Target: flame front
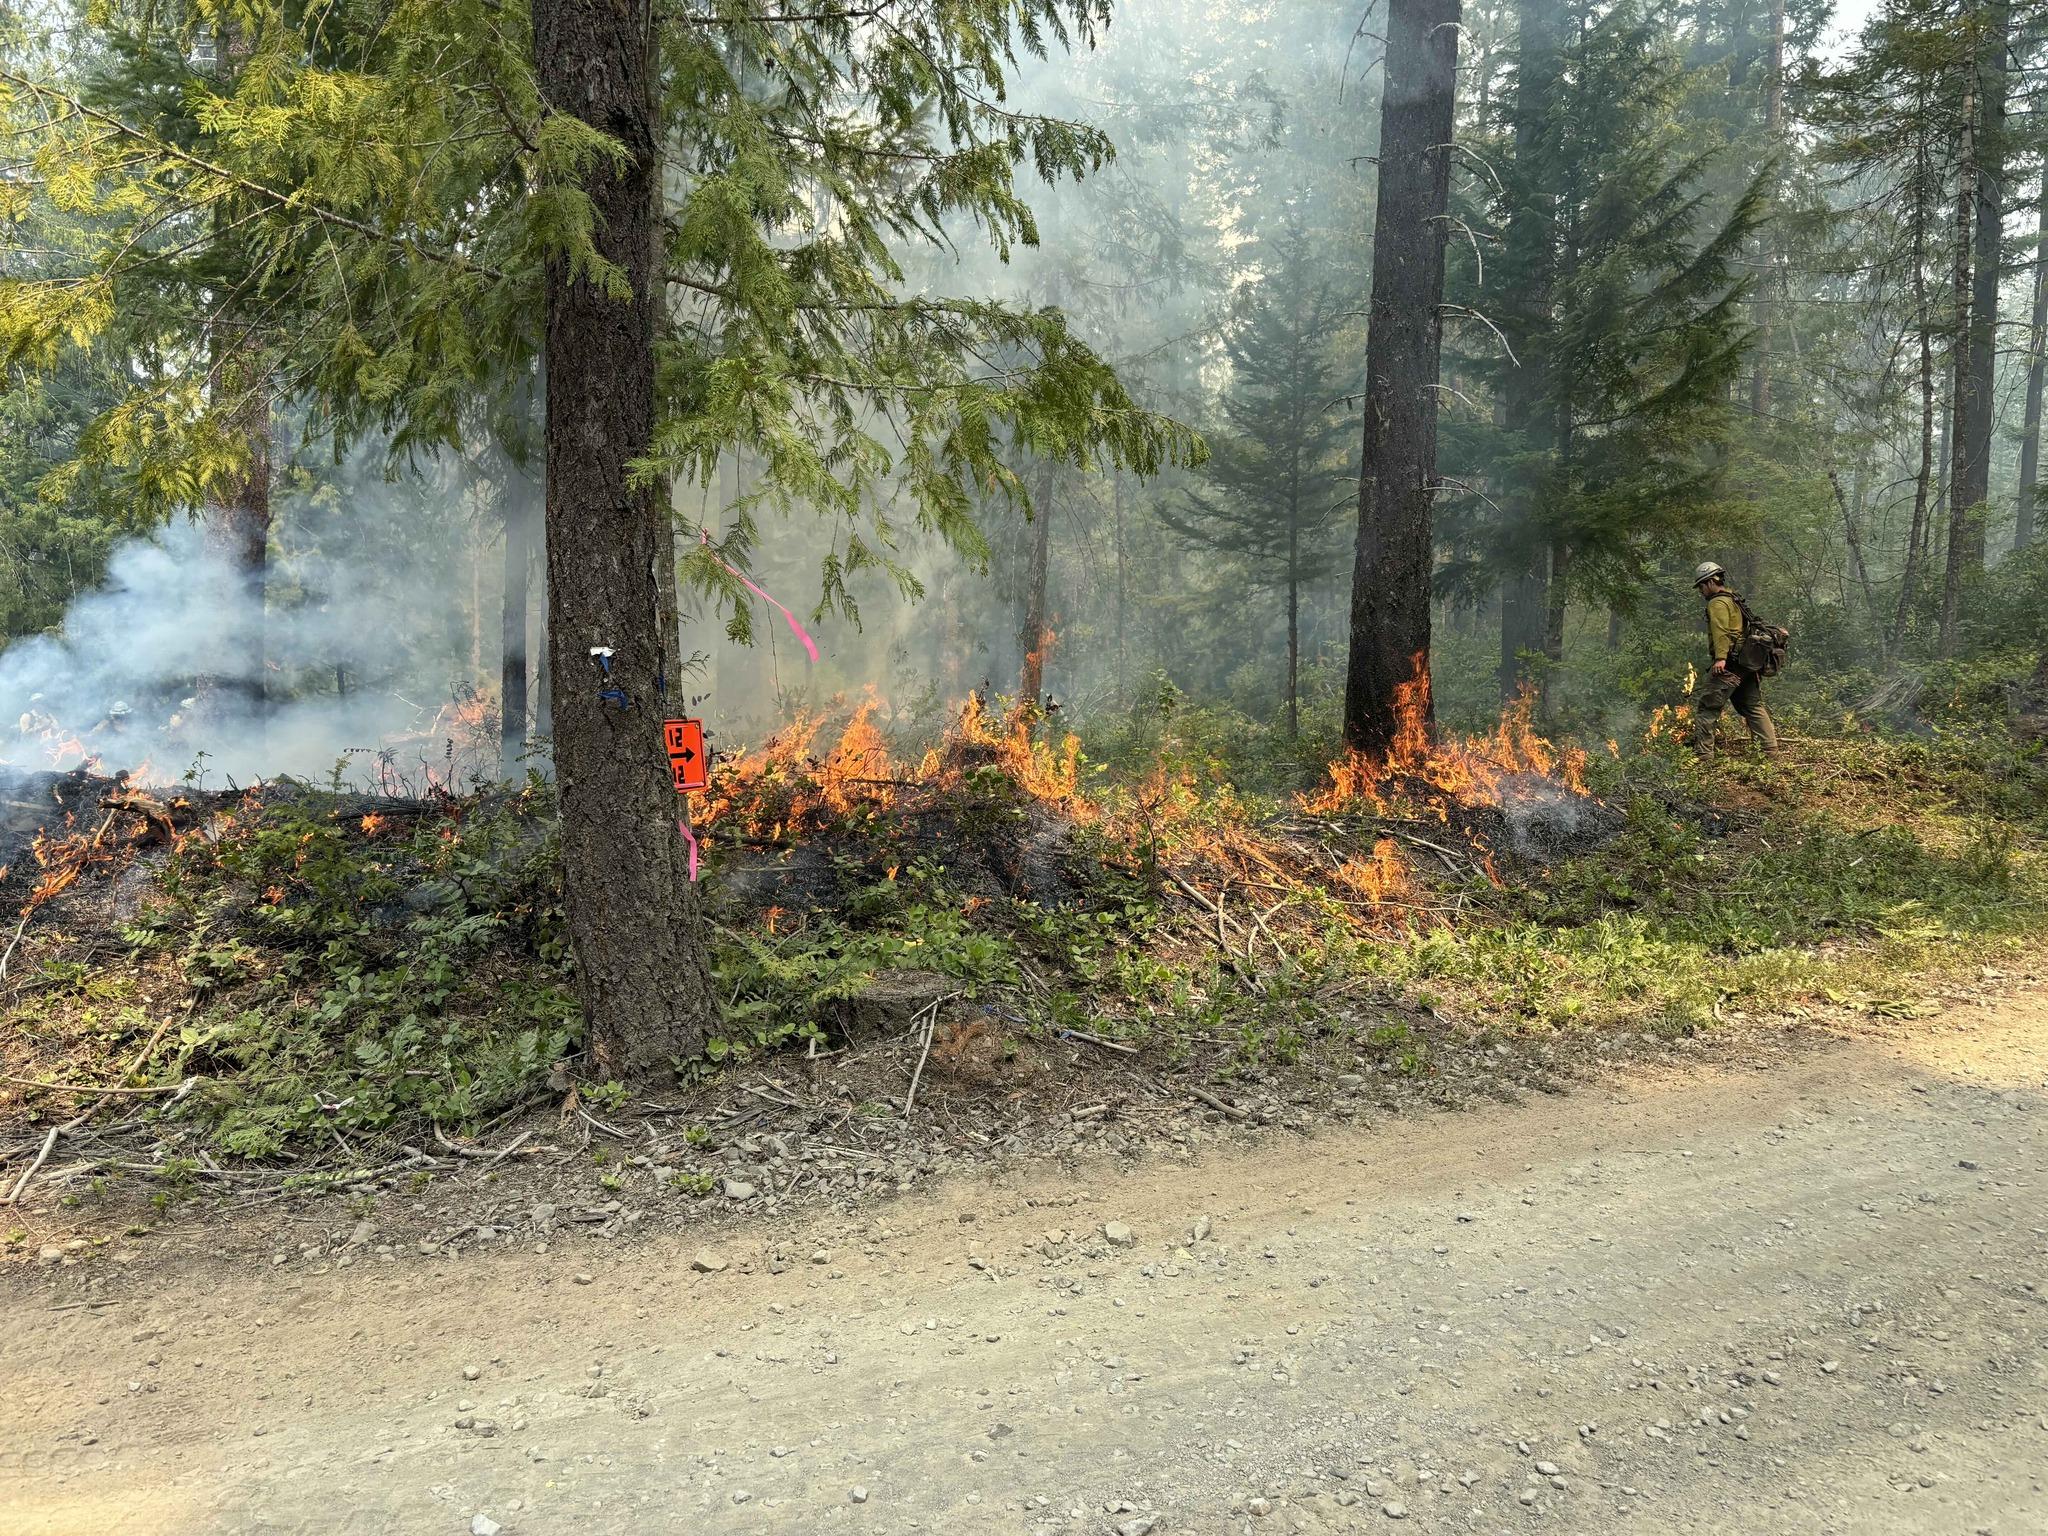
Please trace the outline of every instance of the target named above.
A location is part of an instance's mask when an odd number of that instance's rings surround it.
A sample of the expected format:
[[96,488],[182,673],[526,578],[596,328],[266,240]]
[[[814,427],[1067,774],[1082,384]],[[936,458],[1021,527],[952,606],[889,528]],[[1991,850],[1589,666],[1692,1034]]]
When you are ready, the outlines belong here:
[[1525,774],[1554,779],[1572,793],[1584,793],[1585,752],[1577,747],[1551,744],[1534,726],[1535,693],[1526,685],[1504,711],[1495,730],[1464,739],[1432,741],[1428,730],[1429,682],[1422,655],[1416,655],[1415,677],[1395,690],[1395,742],[1383,758],[1351,750],[1329,767],[1329,783],[1317,793],[1300,797],[1301,807],[1312,814],[1328,815],[1365,805],[1375,810],[1387,810],[1392,794],[1420,788],[1437,798],[1436,814],[1447,818],[1448,804],[1499,805],[1504,778]]
[[915,766],[897,760],[876,720],[882,705],[871,688],[829,749],[819,756],[816,746],[828,716],[820,712],[801,715],[758,747],[714,766],[711,789],[696,819],[699,826],[732,825],[745,837],[769,841],[820,830],[827,824],[864,812],[878,812],[899,805],[908,793],[958,790],[972,770],[983,766],[996,768],[1030,798],[1058,808],[1077,820],[1093,820],[1097,811],[1080,792],[1080,742],[1069,733],[1054,746],[1032,733],[1033,712],[1022,707],[997,716],[973,695],[962,705],[941,743],[925,752]]

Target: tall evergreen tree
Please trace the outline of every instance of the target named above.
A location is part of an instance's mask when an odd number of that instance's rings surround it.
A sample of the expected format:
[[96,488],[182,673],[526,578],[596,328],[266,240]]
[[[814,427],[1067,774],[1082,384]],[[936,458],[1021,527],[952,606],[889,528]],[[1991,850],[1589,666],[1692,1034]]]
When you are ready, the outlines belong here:
[[[1685,79],[1669,43],[1639,9],[1624,5],[1585,19],[1557,48],[1554,76],[1543,53],[1524,58],[1516,87],[1541,91],[1540,122],[1517,116],[1513,153],[1501,174],[1508,242],[1502,313],[1514,356],[1481,354],[1475,364],[1495,379],[1509,406],[1492,465],[1514,496],[1506,516],[1453,529],[1462,553],[1512,584],[1532,569],[1544,573],[1541,652],[1553,665],[1562,659],[1568,601],[1574,592],[1624,600],[1663,553],[1725,536],[1738,519],[1721,499],[1714,449],[1729,434],[1730,394],[1748,337],[1734,265],[1762,216],[1763,188],[1753,179],[1725,209],[1716,210],[1704,185],[1713,156],[1682,151],[1675,111]],[[1504,676],[1528,631],[1503,633]]]
[[1284,704],[1287,734],[1298,734],[1302,588],[1335,570],[1339,556],[1329,537],[1341,507],[1334,493],[1337,463],[1333,455],[1351,427],[1333,407],[1343,393],[1342,376],[1328,345],[1344,304],[1324,275],[1298,213],[1275,238],[1261,242],[1258,281],[1249,287],[1224,341],[1232,377],[1221,407],[1227,430],[1209,436],[1210,456],[1202,483],[1191,487],[1181,505],[1162,505],[1161,519],[1205,548],[1249,566],[1253,584],[1283,592],[1286,621]]

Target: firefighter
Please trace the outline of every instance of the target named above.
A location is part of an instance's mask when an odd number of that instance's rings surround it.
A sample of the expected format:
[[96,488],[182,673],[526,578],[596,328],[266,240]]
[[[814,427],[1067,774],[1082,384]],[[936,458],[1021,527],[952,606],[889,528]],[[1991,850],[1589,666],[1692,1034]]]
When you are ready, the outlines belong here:
[[1723,710],[1731,703],[1747,725],[1753,739],[1767,755],[1777,753],[1776,729],[1763,699],[1761,677],[1740,667],[1739,654],[1746,624],[1740,599],[1727,585],[1725,568],[1707,561],[1696,568],[1694,587],[1705,600],[1712,666],[1695,695],[1694,748],[1706,756],[1713,753]]

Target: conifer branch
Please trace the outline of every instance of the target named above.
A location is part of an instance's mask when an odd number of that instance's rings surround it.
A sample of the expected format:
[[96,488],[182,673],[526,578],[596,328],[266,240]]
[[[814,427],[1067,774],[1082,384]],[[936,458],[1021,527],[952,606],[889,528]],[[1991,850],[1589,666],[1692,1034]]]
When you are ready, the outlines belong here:
[[14,85],[36,98],[58,101],[80,116],[104,125],[121,138],[143,146],[148,155],[182,165],[218,179],[236,189],[261,199],[274,209],[304,214],[438,263],[464,268],[498,281],[506,274],[454,252],[438,251],[401,234],[381,230],[364,221],[308,201],[294,193],[286,193],[187,151],[57,88],[0,67],[0,82]]

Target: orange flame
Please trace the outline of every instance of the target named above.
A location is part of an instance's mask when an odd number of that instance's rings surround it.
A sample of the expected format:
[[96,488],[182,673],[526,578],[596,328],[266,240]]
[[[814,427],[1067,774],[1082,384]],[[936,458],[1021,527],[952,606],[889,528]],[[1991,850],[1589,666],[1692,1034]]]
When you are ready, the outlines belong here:
[[1080,742],[1070,733],[1054,746],[1032,733],[1032,712],[1019,708],[1000,718],[988,712],[978,697],[969,698],[941,743],[925,752],[914,768],[896,759],[875,719],[882,705],[871,689],[822,758],[814,750],[827,716],[804,713],[760,746],[714,766],[712,786],[697,817],[697,825],[736,824],[744,836],[770,841],[817,830],[822,825],[862,811],[879,811],[898,805],[908,793],[956,789],[975,767],[995,767],[1031,798],[1057,806],[1076,819],[1090,819],[1095,811],[1080,792]]
[[1338,867],[1337,876],[1342,883],[1367,901],[1380,902],[1409,888],[1407,864],[1396,843],[1391,837],[1382,837],[1377,840],[1370,860],[1347,859]]
[[1351,751],[1329,767],[1330,783],[1320,791],[1300,798],[1301,807],[1312,814],[1333,814],[1363,803],[1379,811],[1388,807],[1388,790],[1422,788],[1439,798],[1438,814],[1445,814],[1444,800],[1460,804],[1499,804],[1503,779],[1523,773],[1555,779],[1574,793],[1584,793],[1585,752],[1574,746],[1556,746],[1534,727],[1535,692],[1526,686],[1503,712],[1496,730],[1459,741],[1448,739],[1431,742],[1428,729],[1429,682],[1423,655],[1414,660],[1415,677],[1395,690],[1396,731],[1393,745],[1383,758]]

